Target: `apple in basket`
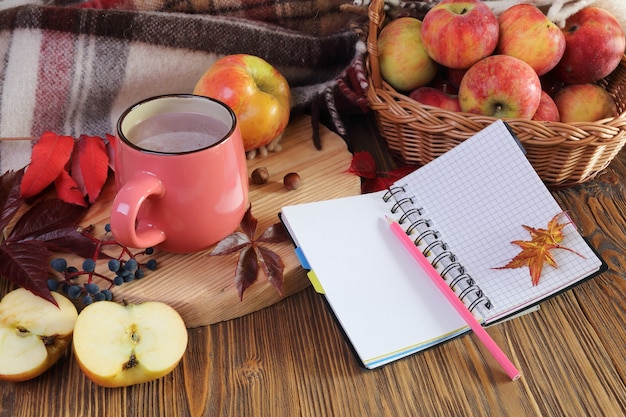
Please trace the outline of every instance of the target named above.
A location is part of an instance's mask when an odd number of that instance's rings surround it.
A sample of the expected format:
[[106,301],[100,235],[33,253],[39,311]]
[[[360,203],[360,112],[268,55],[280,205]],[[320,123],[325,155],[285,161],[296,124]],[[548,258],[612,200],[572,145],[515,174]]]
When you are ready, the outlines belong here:
[[145,302],[138,304],[121,304],[111,301],[99,301],[84,308],[77,319],[73,336],[73,345],[74,355],[81,369],[87,377],[97,384],[106,387],[122,387],[150,381],[165,376],[175,368],[181,359],[187,347],[188,335],[186,327],[180,315],[170,306],[161,302]]
[[517,4],[507,9],[499,15],[498,19],[500,30],[498,45],[495,53],[514,56],[528,63],[540,76],[545,74],[555,67],[564,54],[566,42],[564,33],[538,8],[531,4]]
[[233,54],[219,59],[200,77],[193,90],[194,94],[206,96],[220,100],[232,108],[236,115],[244,144],[244,150],[249,151],[268,145],[273,141],[280,139],[289,121],[290,113],[290,88],[286,79],[276,68],[260,57],[244,54]]
[[459,103],[458,96],[445,93],[444,91],[429,86],[425,86],[416,89],[409,94],[409,96],[416,101],[423,104],[441,108],[448,111],[459,112],[461,111]]
[[14,381],[23,381],[31,379],[43,373],[58,361],[65,353],[72,339],[72,334],[78,314],[74,304],[60,294],[51,293],[58,305],[57,306],[21,287],[6,294],[0,302],[0,379]]
[[446,67],[457,69],[468,68],[481,59],[492,54],[498,44],[499,30],[497,18],[490,8],[480,0],[443,0],[429,10],[423,18],[422,33],[422,41],[427,52],[435,61]]
[[541,98],[541,84],[538,76],[531,66],[520,59],[506,55],[492,55],[482,60],[470,67],[463,77],[459,90],[460,105],[463,112],[481,114],[498,118],[524,118],[531,119],[538,109]]
[[558,108],[556,104],[550,95],[546,92],[542,90],[540,103],[537,110],[531,120],[541,121],[560,122],[560,114]]
[[618,113],[616,103],[612,96],[603,88],[595,84],[588,83],[586,84],[571,84],[564,87],[554,96],[554,100],[559,110],[561,121],[566,123],[571,122],[594,122],[605,118],[616,117]]
[[408,17],[402,17],[392,21],[383,27],[379,35],[377,44],[379,55],[380,72],[383,79],[396,90],[407,92],[427,84],[433,80],[437,74],[437,65],[427,53],[422,44],[421,33],[422,22],[416,18]]
[[605,10],[595,7],[586,7],[567,18],[563,30],[566,41],[566,48],[563,57],[555,68],[556,74],[565,82],[571,84],[577,83],[579,84],[595,82],[609,75],[619,64],[624,54],[626,43],[624,31],[619,22],[612,14]]

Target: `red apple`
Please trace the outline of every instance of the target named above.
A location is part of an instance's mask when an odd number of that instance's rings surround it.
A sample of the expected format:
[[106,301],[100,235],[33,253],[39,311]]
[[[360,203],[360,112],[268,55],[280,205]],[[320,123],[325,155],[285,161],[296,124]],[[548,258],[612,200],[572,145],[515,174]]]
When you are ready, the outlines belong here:
[[401,91],[410,91],[418,87],[426,85],[436,76],[438,68],[436,64],[426,52],[422,43],[421,32],[422,22],[416,18],[408,17],[402,17],[392,21],[381,29],[378,39],[379,63],[382,78],[394,88]]
[[541,84],[538,76],[531,66],[520,59],[506,55],[492,55],[480,61],[469,68],[462,80],[459,90],[460,105],[463,112],[481,114],[498,118],[508,117],[513,118],[525,118],[530,119],[535,114],[541,99]]
[[594,122],[605,118],[616,117],[618,113],[616,103],[612,96],[606,90],[595,84],[587,83],[585,84],[573,84],[563,87],[554,97],[554,101],[558,107],[562,122]]
[[498,18],[500,30],[498,45],[496,49],[496,53],[514,56],[526,62],[541,76],[555,67],[565,52],[565,37],[561,29],[551,22],[541,10],[532,4],[517,4],[505,10]]
[[256,56],[243,54],[236,54],[224,57],[216,61],[200,78],[195,85],[193,93],[214,98],[226,103],[235,112],[240,128],[245,150],[249,151],[260,148],[281,137],[288,123],[290,115],[290,89],[288,83],[281,73],[266,61]]
[[462,69],[467,68],[481,59],[492,54],[497,45],[499,33],[497,17],[487,5],[480,0],[443,0],[429,10],[423,18],[422,33],[422,41],[426,50],[431,57],[440,64],[450,68]]
[[411,92],[409,96],[416,101],[423,104],[441,108],[446,110],[459,112],[461,111],[459,103],[458,96],[445,93],[441,90],[428,86],[421,87]]
[[532,119],[538,121],[543,121],[560,122],[560,114],[558,108],[556,104],[549,94],[542,90],[541,94],[541,98],[539,106]]
[[586,7],[566,19],[563,31],[566,41],[566,47],[565,52],[560,62],[555,68],[556,73],[565,83],[591,83],[606,77],[618,66],[625,52],[626,42],[624,31],[619,22],[613,15],[602,9],[595,7]]

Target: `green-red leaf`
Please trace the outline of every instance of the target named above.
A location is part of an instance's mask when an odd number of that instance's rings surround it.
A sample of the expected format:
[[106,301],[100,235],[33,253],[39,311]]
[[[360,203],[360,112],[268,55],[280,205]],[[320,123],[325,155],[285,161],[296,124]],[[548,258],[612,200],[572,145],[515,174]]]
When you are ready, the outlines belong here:
[[21,196],[24,198],[29,198],[38,194],[54,182],[64,169],[69,160],[74,146],[74,139],[69,136],[60,136],[51,132],[45,132],[34,146],[31,155],[31,161],[24,174],[21,184]]

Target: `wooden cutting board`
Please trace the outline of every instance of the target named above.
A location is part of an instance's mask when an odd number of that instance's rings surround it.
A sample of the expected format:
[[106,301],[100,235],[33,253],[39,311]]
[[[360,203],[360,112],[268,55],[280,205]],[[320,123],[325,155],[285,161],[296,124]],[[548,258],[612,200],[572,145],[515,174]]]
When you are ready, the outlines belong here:
[[[209,250],[185,255],[166,253],[157,249],[152,257],[158,260],[159,268],[155,271],[148,271],[144,279],[131,282],[113,288],[115,299],[136,302],[154,300],[168,303],[180,313],[188,327],[198,327],[243,316],[273,304],[311,285],[296,257],[291,243],[266,244],[279,255],[285,265],[283,291],[282,295],[269,283],[261,271],[256,282],[246,290],[241,302],[234,282],[238,253],[226,256],[208,256]],[[312,142],[311,119],[301,114],[291,121],[281,142],[283,150],[247,161],[249,174],[258,167],[266,167],[270,174],[268,182],[262,185],[250,184],[250,198],[253,216],[258,219],[257,233],[261,233],[270,225],[278,221],[278,214],[282,206],[360,194],[360,180],[358,176],[346,172],[350,165],[352,156],[342,138],[325,128],[321,128],[322,151],[316,150]],[[96,203],[91,207],[83,224],[93,224],[104,233],[104,225],[109,222],[109,213],[115,190],[109,183]],[[282,179],[287,172],[297,172],[303,181],[297,190],[289,191],[283,186]],[[110,277],[105,262],[97,268]]]

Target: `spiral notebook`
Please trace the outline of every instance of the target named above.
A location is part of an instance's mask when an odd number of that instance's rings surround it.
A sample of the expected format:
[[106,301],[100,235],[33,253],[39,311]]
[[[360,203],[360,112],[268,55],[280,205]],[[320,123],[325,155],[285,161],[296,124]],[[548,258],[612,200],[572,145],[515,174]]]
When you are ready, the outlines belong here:
[[[573,250],[552,249],[559,268],[544,266],[539,283],[533,286],[528,268],[493,269],[507,264],[521,249],[511,241],[531,239],[523,225],[544,229],[553,217],[563,211],[529,163],[519,143],[502,121],[497,121],[464,142],[400,180],[386,191],[283,207],[280,216],[294,242],[299,257],[317,291],[323,293],[351,345],[365,367],[374,368],[446,341],[468,331],[468,326],[391,233],[385,216],[395,219],[410,235],[465,304],[484,325],[508,318],[602,271],[605,265],[570,221],[564,228],[563,246]],[[562,215],[559,223],[569,222],[567,215]]]

